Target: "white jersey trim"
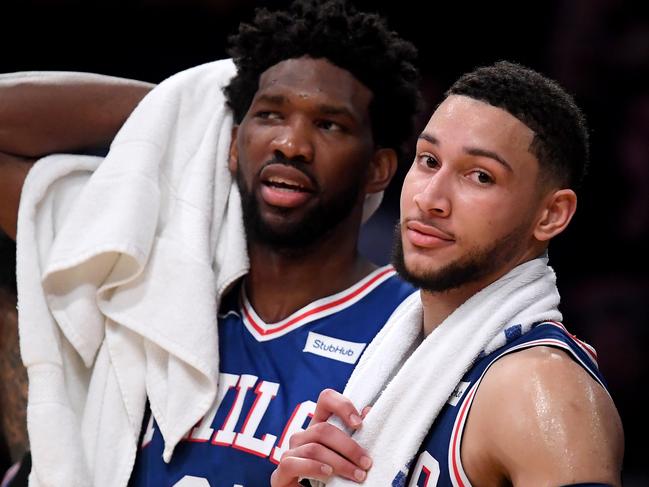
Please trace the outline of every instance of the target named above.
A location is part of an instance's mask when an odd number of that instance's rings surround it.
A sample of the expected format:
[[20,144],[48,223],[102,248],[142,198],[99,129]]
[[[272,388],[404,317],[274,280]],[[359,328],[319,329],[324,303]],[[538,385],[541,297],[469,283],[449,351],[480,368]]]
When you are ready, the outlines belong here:
[[335,313],[349,307],[362,299],[384,282],[394,276],[396,272],[390,264],[377,269],[348,289],[327,297],[319,299],[300,309],[285,319],[275,323],[265,323],[256,313],[249,301],[242,285],[241,298],[241,307],[242,321],[250,333],[260,342],[278,338],[306,324]]

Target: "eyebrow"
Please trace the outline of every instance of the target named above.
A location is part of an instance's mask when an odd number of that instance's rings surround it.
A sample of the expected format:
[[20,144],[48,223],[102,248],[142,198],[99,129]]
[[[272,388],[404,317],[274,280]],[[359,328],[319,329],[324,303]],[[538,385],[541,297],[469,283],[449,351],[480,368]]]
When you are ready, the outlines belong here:
[[347,108],[343,106],[338,106],[326,104],[319,104],[318,107],[318,111],[324,115],[335,116],[345,116],[354,119],[356,118],[351,111]]
[[464,147],[465,152],[470,155],[490,158],[498,162],[511,172],[513,172],[512,166],[503,158],[495,152],[479,148],[469,147]]
[[419,136],[418,138],[421,139],[425,140],[435,145],[439,145],[439,143],[438,139],[431,134],[424,132],[422,132]]
[[[501,156],[495,152],[488,150],[475,147],[463,147],[464,152],[470,155],[482,157],[486,157],[494,160],[498,162],[505,167],[508,171],[513,172],[512,166]],[[436,137],[429,133],[423,132],[417,138],[425,140],[432,144],[436,145],[440,145],[439,141]]]
[[267,102],[272,104],[279,105],[283,104],[287,102],[287,98],[282,95],[278,95],[262,94],[258,96],[257,101]]
[[[317,107],[318,112],[323,115],[334,116],[344,116],[355,120],[356,118],[350,109],[344,106],[327,104],[319,104]],[[284,95],[262,94],[256,98],[256,102],[263,102],[278,106],[283,105],[289,102],[289,98]]]

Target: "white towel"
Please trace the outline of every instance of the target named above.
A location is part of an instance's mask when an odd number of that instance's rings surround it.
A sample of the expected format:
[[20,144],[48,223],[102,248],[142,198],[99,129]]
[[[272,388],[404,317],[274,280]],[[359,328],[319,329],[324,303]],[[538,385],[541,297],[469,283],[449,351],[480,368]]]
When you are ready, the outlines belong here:
[[[462,377],[481,353],[489,353],[505,344],[507,335],[514,330],[524,333],[535,323],[547,320],[562,320],[561,314],[558,310],[559,298],[554,271],[547,265],[547,258],[538,258],[520,265],[469,299],[450,315],[420,344],[423,313],[420,297],[416,294],[408,298],[393,314],[386,325],[368,347],[351,377],[344,392],[359,410],[368,405],[373,405],[361,428],[352,436],[368,451],[374,462],[365,481],[365,485],[376,486],[402,485],[407,477],[409,467],[437,415]],[[339,478],[332,478],[326,485],[330,487],[350,486],[358,484]],[[342,427],[340,421],[334,420],[334,424]],[[323,485],[313,481],[313,485]]]
[[27,177],[19,212],[17,254],[21,349],[29,376],[28,424],[33,460],[31,486],[125,486],[130,476],[147,395],[165,442],[164,458],[168,460],[177,442],[207,411],[216,394],[218,371],[216,310],[222,291],[247,271],[248,262],[238,193],[226,165],[233,121],[221,91],[236,71],[231,61],[225,60],[193,68],[167,79],[146,96],[119,133],[102,165],[89,177],[100,159],[80,156],[53,156],[38,162]]

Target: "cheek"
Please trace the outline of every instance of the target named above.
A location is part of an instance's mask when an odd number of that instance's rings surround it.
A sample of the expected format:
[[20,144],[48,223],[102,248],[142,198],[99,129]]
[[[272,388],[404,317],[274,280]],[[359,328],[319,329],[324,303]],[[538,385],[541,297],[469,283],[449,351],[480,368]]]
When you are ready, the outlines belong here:
[[256,131],[247,130],[245,131],[240,131],[237,143],[238,158],[237,163],[237,171],[244,175],[249,181],[251,177],[250,174],[258,170],[262,163],[269,159],[270,156],[267,149],[270,145],[264,140],[263,136]]
[[328,181],[335,184],[339,183],[342,184],[354,182],[354,185],[366,180],[369,170],[372,152],[363,147],[353,144],[346,145],[338,143],[319,143],[316,148],[317,172],[324,178],[322,182]]
[[487,195],[461,195],[456,200],[454,216],[456,221],[461,222],[461,226],[477,240],[492,240],[509,233],[513,229],[519,227],[523,221],[528,220],[528,203],[520,198],[506,193]]
[[366,168],[368,161],[372,158],[373,152],[372,147],[361,143],[356,138],[342,142],[339,140],[322,140],[317,145],[316,150],[322,154],[327,155],[328,159],[335,161],[346,161],[346,166],[358,168]]
[[273,138],[275,134],[274,128],[257,124],[253,121],[248,121],[248,123],[243,123],[239,130],[239,149],[244,151],[249,154],[253,154],[269,147],[269,143]]
[[249,157],[252,156],[254,157],[259,151],[262,146],[262,140],[261,134],[255,135],[250,132],[246,132],[240,141],[239,146],[239,151]]

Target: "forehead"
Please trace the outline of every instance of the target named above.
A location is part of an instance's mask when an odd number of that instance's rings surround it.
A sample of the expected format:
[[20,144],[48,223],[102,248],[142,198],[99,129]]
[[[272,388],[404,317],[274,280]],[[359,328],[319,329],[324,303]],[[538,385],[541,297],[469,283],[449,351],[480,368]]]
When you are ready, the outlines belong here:
[[441,145],[458,144],[464,147],[477,147],[497,152],[509,157],[515,160],[522,156],[526,157],[532,156],[530,149],[535,133],[526,125],[507,111],[484,102],[466,96],[456,95],[451,95],[443,101],[433,114],[424,131],[432,135],[439,140]]
[[372,96],[372,92],[349,72],[323,59],[314,59],[307,57],[285,60],[269,68],[260,76],[258,89],[255,95],[255,99],[262,95],[280,95],[318,102],[341,105],[358,112],[367,113]]

